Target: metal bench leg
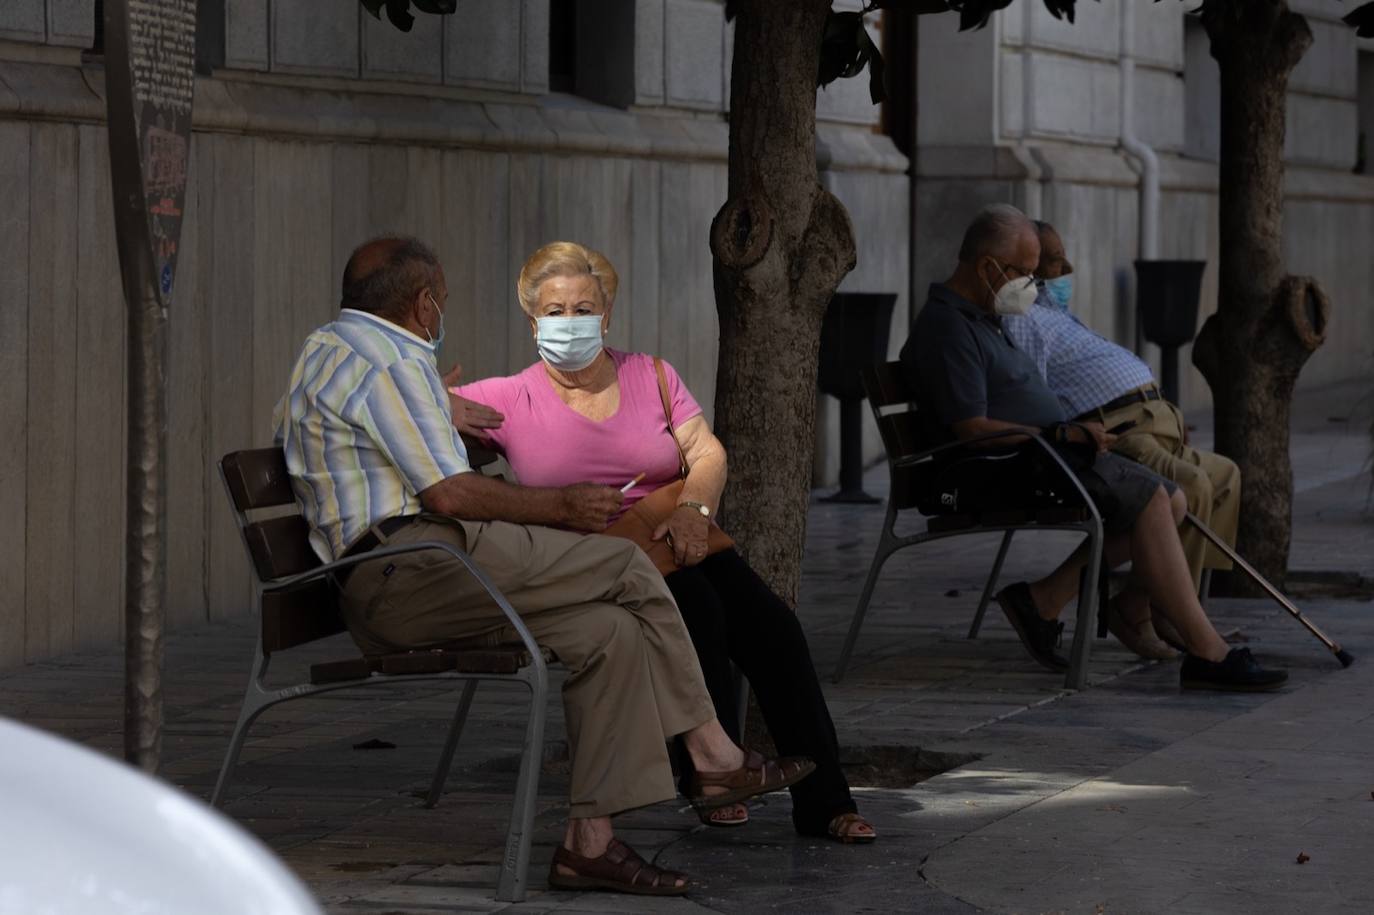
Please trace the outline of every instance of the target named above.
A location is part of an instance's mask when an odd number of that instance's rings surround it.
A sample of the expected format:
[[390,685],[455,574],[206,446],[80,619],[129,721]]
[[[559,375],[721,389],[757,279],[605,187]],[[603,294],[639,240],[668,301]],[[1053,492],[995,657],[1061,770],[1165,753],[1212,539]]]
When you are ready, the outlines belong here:
[[531,693],[530,706],[520,767],[495,899],[502,902],[520,902],[525,899],[528,867],[539,779],[542,766],[544,725],[547,705],[547,687],[544,678],[536,676],[529,681]]
[[220,805],[249,730],[256,718],[268,707],[278,701],[276,694],[263,690],[259,684],[261,675],[265,672],[266,660],[259,652],[255,661],[249,684],[213,791],[210,800],[210,805],[215,808]]
[[1213,570],[1209,568],[1202,569],[1199,588],[1199,602],[1205,609],[1210,591]]
[[435,772],[425,806],[430,809],[436,806],[442,794],[443,788],[450,770],[452,760],[458,744],[479,682],[474,679],[466,682]]
[[1009,529],[1004,535],[1000,547],[984,589],[967,637],[976,640],[990,600],[995,591],[1003,564],[1015,531]]
[[871,564],[869,573],[858,601],[853,619],[832,677],[832,682],[839,683],[844,675],[881,569],[887,559],[895,551],[886,532],[891,528],[892,510],[889,509],[889,521]]
[[1090,649],[1097,622],[1099,589],[1102,561],[1102,530],[1098,527],[1089,533],[1090,550],[1080,583],[1077,618],[1075,626],[1069,669],[1065,682],[1066,689],[1080,690],[1086,687]]

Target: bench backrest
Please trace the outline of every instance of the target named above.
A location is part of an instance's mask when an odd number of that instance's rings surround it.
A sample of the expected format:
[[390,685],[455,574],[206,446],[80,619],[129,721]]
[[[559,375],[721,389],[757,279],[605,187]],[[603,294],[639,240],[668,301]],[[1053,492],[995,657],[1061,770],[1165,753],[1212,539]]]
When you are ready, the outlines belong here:
[[906,509],[916,506],[918,488],[923,484],[923,467],[895,467],[896,461],[926,451],[930,446],[916,402],[916,394],[908,382],[906,372],[901,362],[891,361],[864,366],[861,373],[864,389],[874,415],[892,472],[890,499],[897,509]]
[[862,374],[863,384],[877,423],[888,459],[892,461],[920,452],[927,447],[922,443],[920,420],[915,403],[915,393],[908,385],[902,364],[898,362],[885,362],[864,367]]
[[[262,585],[321,565],[309,542],[309,526],[296,506],[283,451],[279,446],[233,452],[221,459],[220,468],[254,573]],[[346,629],[339,610],[337,589],[328,580],[319,580],[296,589],[263,592],[260,610],[264,653],[268,654],[335,634]],[[289,506],[293,511],[260,517],[256,516]]]

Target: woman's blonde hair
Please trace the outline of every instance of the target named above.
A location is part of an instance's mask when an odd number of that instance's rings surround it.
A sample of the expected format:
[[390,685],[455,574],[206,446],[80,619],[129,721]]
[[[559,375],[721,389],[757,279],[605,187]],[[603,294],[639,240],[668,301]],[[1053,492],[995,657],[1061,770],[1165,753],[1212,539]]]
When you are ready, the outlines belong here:
[[517,297],[523,310],[532,316],[538,305],[538,290],[545,281],[556,276],[592,275],[602,292],[605,307],[613,305],[618,286],[618,275],[608,259],[600,253],[574,242],[556,241],[543,246],[530,255],[521,270],[517,282]]

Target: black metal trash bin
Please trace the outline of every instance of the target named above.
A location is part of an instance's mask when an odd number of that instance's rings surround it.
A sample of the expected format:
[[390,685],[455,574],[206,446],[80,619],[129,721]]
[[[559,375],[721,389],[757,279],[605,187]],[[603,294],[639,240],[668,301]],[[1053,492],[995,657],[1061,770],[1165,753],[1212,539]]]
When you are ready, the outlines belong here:
[[897,293],[837,293],[833,297],[823,320],[819,355],[818,384],[820,390],[839,399],[841,403],[840,432],[840,490],[823,501],[870,503],[881,501],[863,491],[862,410],[864,395],[860,371],[863,367],[886,360],[892,311],[897,297]]
[[1180,399],[1178,357],[1178,348],[1192,341],[1196,333],[1202,280],[1207,261],[1189,260],[1136,260],[1135,265],[1137,280],[1137,307],[1144,339],[1161,347],[1161,378],[1164,398],[1178,405]]

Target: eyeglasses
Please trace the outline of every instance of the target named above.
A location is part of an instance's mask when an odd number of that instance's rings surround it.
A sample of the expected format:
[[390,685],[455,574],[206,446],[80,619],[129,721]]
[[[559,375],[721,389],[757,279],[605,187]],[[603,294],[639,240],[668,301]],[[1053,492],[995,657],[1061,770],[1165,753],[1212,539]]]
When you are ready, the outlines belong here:
[[[994,259],[994,261],[1002,272],[1005,278],[1009,280],[1015,278],[1028,278],[1033,284],[1042,281],[1031,271],[1027,271],[1015,265],[1001,262]],[[1007,271],[1015,271],[1015,276],[1009,276]]]

